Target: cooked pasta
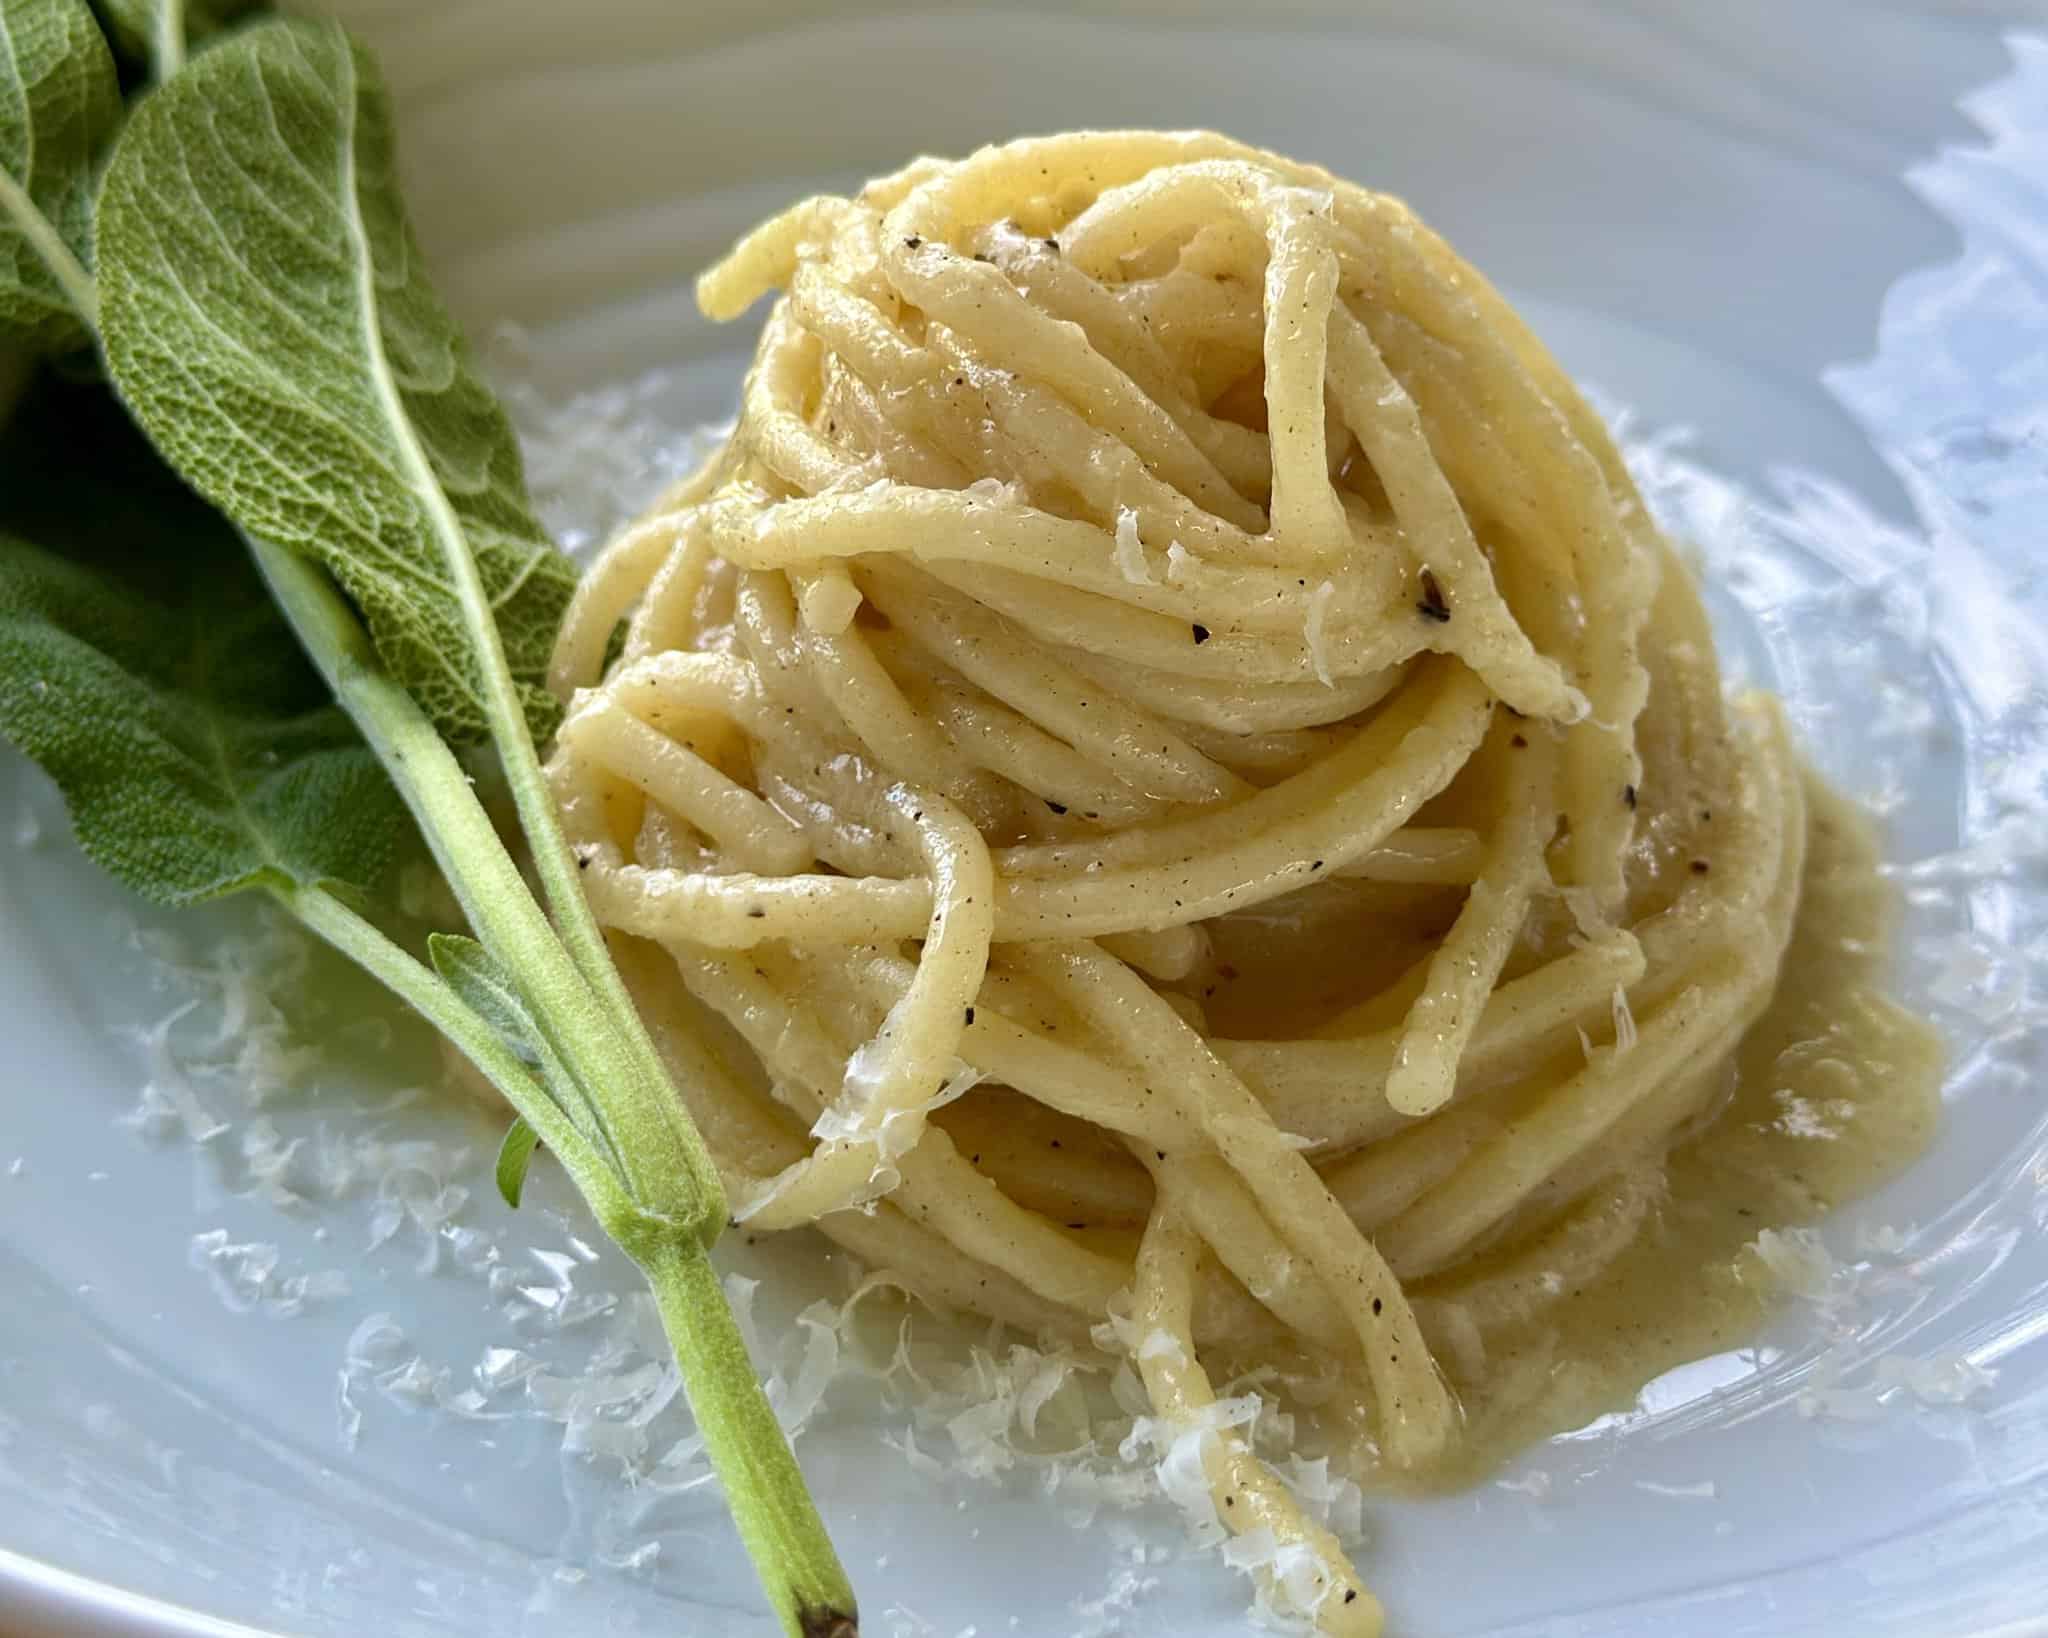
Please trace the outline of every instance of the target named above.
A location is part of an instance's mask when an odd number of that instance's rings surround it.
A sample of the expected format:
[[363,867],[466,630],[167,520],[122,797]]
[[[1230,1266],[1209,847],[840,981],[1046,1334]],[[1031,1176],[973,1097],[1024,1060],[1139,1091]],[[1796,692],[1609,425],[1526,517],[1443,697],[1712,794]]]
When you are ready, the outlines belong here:
[[[1621,1253],[1655,1205],[1667,1151],[1714,1111],[1731,1054],[1770,997],[1799,906],[1807,790],[1771,704],[1727,706],[1696,591],[1647,515],[1601,422],[1503,299],[1396,200],[1210,134],[1106,133],[1021,141],[801,203],[754,231],[698,285],[705,312],[729,320],[777,290],[728,445],[612,545],[586,577],[561,636],[553,682],[570,706],[550,769],[597,908],[751,1230],[816,1227],[939,1300],[1080,1340],[1114,1314],[1159,1417],[1194,1427],[1214,1396],[1205,1362],[1284,1348],[1336,1362],[1369,1396],[1378,1462],[1427,1474],[1456,1448],[1469,1359]],[[1201,1463],[1231,1529],[1271,1531],[1288,1600],[1332,1634],[1377,1631],[1379,1605],[1238,1429],[1205,1434]]]

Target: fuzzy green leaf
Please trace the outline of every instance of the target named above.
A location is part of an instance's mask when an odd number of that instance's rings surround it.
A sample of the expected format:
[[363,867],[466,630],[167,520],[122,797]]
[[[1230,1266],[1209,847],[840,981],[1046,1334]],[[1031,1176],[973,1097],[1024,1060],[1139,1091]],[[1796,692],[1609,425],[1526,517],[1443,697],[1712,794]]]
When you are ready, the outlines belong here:
[[0,346],[18,346],[40,355],[74,349],[90,341],[93,188],[96,160],[120,122],[122,106],[111,55],[85,0],[0,0]]
[[388,107],[374,63],[335,25],[273,19],[226,37],[139,104],[119,138],[101,191],[98,222],[103,347],[123,399],[171,463],[247,532],[322,563],[359,606],[383,663],[452,740],[477,740],[487,731],[485,667],[461,599],[459,566],[466,542],[535,737],[544,737],[557,712],[542,683],[550,647],[575,577],[530,508],[514,433],[428,280],[398,196]]
[[537,1067],[542,1063],[540,1028],[508,970],[477,941],[466,936],[435,932],[428,936],[428,954],[434,967],[456,993],[526,1065]]
[[[590,1099],[552,1048],[511,971],[479,942],[467,936],[435,932],[428,936],[428,954],[433,966],[455,993],[525,1065],[535,1069],[550,1098],[578,1128],[601,1133],[602,1123],[595,1119]],[[538,1136],[522,1119],[508,1133],[498,1159],[499,1188],[514,1208]],[[508,1167],[517,1169],[508,1191]],[[594,1140],[604,1147],[607,1141],[600,1136]]]
[[502,1198],[515,1210],[520,1206],[525,1179],[534,1153],[540,1142],[538,1133],[521,1117],[515,1117],[502,1142],[495,1166],[495,1179]]
[[85,851],[125,884],[157,902],[182,905],[265,884],[323,885],[366,893],[377,887],[410,823],[389,782],[302,654],[237,535],[166,470],[104,390],[44,380],[18,409],[0,445],[0,640],[0,733],[48,770],[64,794]]

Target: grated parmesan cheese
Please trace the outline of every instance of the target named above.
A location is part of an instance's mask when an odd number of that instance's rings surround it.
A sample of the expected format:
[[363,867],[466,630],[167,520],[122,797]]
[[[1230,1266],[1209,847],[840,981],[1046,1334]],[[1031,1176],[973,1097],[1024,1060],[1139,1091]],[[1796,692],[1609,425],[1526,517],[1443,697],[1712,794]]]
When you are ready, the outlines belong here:
[[1136,1357],[1141,1363],[1164,1358],[1177,1365],[1187,1364],[1186,1349],[1179,1338],[1163,1329],[1157,1329],[1147,1335],[1136,1350]]
[[1818,1302],[1831,1297],[1839,1267],[1814,1229],[1801,1227],[1785,1229],[1764,1229],[1749,1248],[1771,1278],[1788,1294]]
[[1325,624],[1329,605],[1334,595],[1334,584],[1324,579],[1310,596],[1305,621],[1304,636],[1314,673],[1325,687],[1335,687],[1326,645]]
[[1153,582],[1137,527],[1137,514],[1133,509],[1119,507],[1117,514],[1114,535],[1116,564],[1124,579],[1133,585],[1149,585]]
[[1335,1586],[1323,1571],[1315,1551],[1304,1543],[1281,1543],[1270,1528],[1262,1526],[1224,1543],[1221,1555],[1225,1563],[1254,1578],[1253,1623],[1269,1630],[1306,1634],[1315,1631],[1315,1618]]
[[846,572],[842,569],[824,572],[806,579],[800,589],[798,600],[801,615],[806,629],[827,635],[842,635],[851,624],[863,600],[863,593]]
[[1364,1494],[1357,1482],[1342,1475],[1332,1475],[1327,1456],[1308,1459],[1290,1451],[1276,1462],[1277,1469],[1304,1510],[1347,1547],[1358,1544],[1364,1537]]
[[188,1245],[188,1265],[207,1274],[217,1296],[230,1311],[240,1313],[262,1312],[278,1317],[291,1317],[311,1305],[339,1300],[351,1292],[349,1276],[336,1269],[278,1277],[279,1247],[267,1242],[231,1243],[226,1229],[214,1229],[193,1235]]
[[1624,986],[1617,984],[1612,991],[1611,1006],[1614,1030],[1614,1049],[1617,1054],[1626,1053],[1637,1044],[1638,1034],[1637,1027]]
[[1881,1357],[1875,1363],[1875,1380],[1880,1392],[1901,1388],[1924,1406],[1964,1405],[1994,1385],[1998,1377],[1995,1370],[1979,1365],[1961,1350],[1947,1350],[1922,1360],[1893,1354]]
[[[873,1116],[875,1102],[892,1071],[893,1037],[887,1020],[877,1034],[859,1047],[849,1059],[840,1096],[820,1114],[810,1132],[818,1141],[872,1144],[876,1155],[865,1189],[851,1204],[869,1212],[902,1181],[895,1163],[918,1141],[930,1112],[965,1095],[983,1078],[978,1070],[956,1058],[945,1080],[930,1098],[910,1106],[886,1111],[877,1122]],[[800,1173],[787,1167],[771,1183],[734,1207],[733,1220],[740,1223],[756,1215],[795,1183]]]
[[129,1032],[144,1053],[147,1075],[134,1110],[119,1121],[152,1141],[161,1141],[179,1128],[193,1144],[205,1144],[227,1132],[227,1123],[219,1119],[203,1103],[170,1045],[172,1031],[201,1005],[196,997],[173,1010],[147,1029]]
[[1956,1014],[1980,1030],[1997,1028],[2030,1009],[2039,1017],[2040,1009],[2030,1001],[2031,979],[2025,954],[2000,940],[1973,930],[1922,941],[1914,953],[1918,963],[1933,967],[1925,986],[1929,997],[1938,1006]]
[[810,1132],[820,1141],[870,1142],[875,1146],[880,1166],[891,1166],[916,1142],[925,1115],[965,1095],[983,1079],[979,1071],[956,1058],[945,1081],[929,1099],[906,1108],[890,1111],[871,1127],[868,1123],[872,1102],[886,1074],[880,1055],[888,1050],[880,1035],[859,1047],[848,1064],[842,1096],[820,1114]]
[[[1074,1601],[1069,1608],[1082,1624],[1075,1629],[1070,1638],[1121,1638],[1129,1630],[1126,1618],[1136,1607],[1140,1599],[1157,1590],[1161,1584],[1160,1577],[1140,1575],[1136,1570],[1124,1569],[1117,1572],[1105,1593],[1095,1599]],[[1013,1616],[1010,1623],[1013,1629],[1020,1624]]]
[[1090,1340],[1107,1356],[1126,1356],[1135,1354],[1143,1340],[1129,1311],[1133,1298],[1131,1288],[1125,1287],[1113,1294],[1107,1303],[1105,1319],[1091,1327]]
[[1799,1395],[1795,1403],[1801,1417],[1863,1424],[1883,1418],[1894,1403],[1912,1403],[1927,1408],[1963,1407],[1994,1385],[1998,1374],[1958,1350],[1948,1350],[1923,1359],[1897,1354],[1882,1355],[1873,1362],[1866,1381],[1845,1387],[1841,1382],[1848,1362],[1832,1353],[1823,1356],[1808,1386]]
[[1869,1256],[1901,1257],[1910,1251],[1910,1231],[1902,1232],[1893,1225],[1864,1225],[1858,1229],[1854,1244],[1859,1252]]

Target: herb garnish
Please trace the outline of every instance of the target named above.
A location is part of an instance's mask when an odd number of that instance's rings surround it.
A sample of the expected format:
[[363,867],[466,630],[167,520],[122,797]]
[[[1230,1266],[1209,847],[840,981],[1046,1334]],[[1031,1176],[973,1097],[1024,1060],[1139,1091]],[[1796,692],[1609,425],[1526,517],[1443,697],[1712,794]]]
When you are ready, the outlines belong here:
[[[648,1278],[740,1532],[786,1631],[853,1635],[855,1600],[744,1350],[708,1252],[728,1217],[719,1176],[629,998],[583,896],[534,748],[558,714],[541,677],[574,574],[534,520],[512,431],[424,272],[395,184],[390,116],[374,62],[338,26],[268,18],[228,28],[239,1],[106,0],[123,50],[149,53],[156,85],[124,112],[112,54],[84,0],[0,0],[0,353],[45,361],[92,345],[119,395],[45,372],[0,445],[0,730],[53,774],[90,855],[136,891],[168,905],[261,890],[375,975],[457,1045],[519,1111],[497,1160],[499,1190],[516,1206],[533,1151],[544,1143]],[[456,895],[474,937],[435,935],[420,954],[388,930],[382,894],[410,816]],[[486,746],[501,766],[541,891],[536,897],[491,823],[457,751]],[[188,59],[187,24],[221,31]]]

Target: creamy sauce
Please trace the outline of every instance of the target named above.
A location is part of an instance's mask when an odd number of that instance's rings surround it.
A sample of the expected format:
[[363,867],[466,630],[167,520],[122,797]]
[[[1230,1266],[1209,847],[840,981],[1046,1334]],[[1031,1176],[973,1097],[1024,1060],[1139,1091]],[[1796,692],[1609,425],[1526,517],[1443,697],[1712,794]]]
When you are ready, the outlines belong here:
[[[1890,999],[1897,890],[1880,872],[1877,840],[1861,809],[1807,776],[1808,839],[1798,911],[1772,998],[1727,1065],[1717,1113],[1667,1157],[1664,1187],[1627,1249],[1518,1329],[1488,1329],[1479,1360],[1441,1352],[1465,1413],[1465,1435],[1441,1465],[1414,1482],[1379,1471],[1370,1444],[1375,1419],[1368,1397],[1290,1347],[1217,1360],[1219,1381],[1280,1378],[1305,1389],[1281,1394],[1301,1420],[1303,1450],[1324,1451],[1362,1484],[1438,1491],[1479,1481],[1527,1446],[1632,1406],[1641,1388],[1659,1374],[1750,1340],[1786,1292],[1752,1248],[1762,1232],[1807,1224],[1885,1181],[1924,1151],[1937,1118],[1942,1057],[1934,1029]],[[1225,981],[1201,985],[1211,1029],[1269,1036],[1313,1028],[1337,1008],[1394,980],[1442,929],[1416,913],[1423,896],[1387,917],[1386,889],[1338,882],[1212,924]],[[944,1110],[939,1122],[1021,1201],[1057,1216],[1090,1219],[1101,1247],[1132,1201],[1109,1185],[1130,1167],[1101,1131],[1010,1094],[983,1095]],[[1705,841],[1694,831],[1660,849],[1662,871],[1679,869]],[[1441,1283],[1453,1287],[1491,1272],[1486,1257],[1461,1262]],[[1456,895],[1440,892],[1443,922],[1456,914]]]
[[[1666,1159],[1664,1187],[1626,1250],[1518,1328],[1489,1328],[1478,1351],[1439,1350],[1465,1412],[1465,1437],[1421,1486],[1449,1488],[1479,1480],[1525,1446],[1631,1406],[1643,1385],[1669,1369],[1745,1342],[1784,1292],[1752,1248],[1761,1232],[1806,1224],[1890,1178],[1926,1148],[1939,1108],[1941,1053],[1934,1030],[1889,999],[1897,891],[1880,873],[1877,839],[1859,808],[1807,775],[1808,838],[1798,910],[1773,996],[1724,1069],[1716,1112]],[[1456,892],[1336,881],[1209,924],[1221,968],[1193,986],[1212,1032],[1260,1037],[1311,1031],[1339,1009],[1396,981],[1457,913]],[[1091,1233],[1101,1249],[1135,1244],[1143,1178],[1102,1131],[1013,1094],[981,1092],[938,1116],[967,1154],[1023,1203]],[[1218,1359],[1220,1381],[1269,1374],[1320,1386],[1285,1396],[1303,1414],[1306,1447],[1328,1442],[1331,1455],[1363,1483],[1392,1483],[1372,1460],[1370,1400],[1330,1381],[1329,1366],[1285,1348]],[[1711,828],[1665,837],[1646,866],[1644,900],[1656,902],[1711,840]],[[1436,1287],[1482,1279],[1497,1266],[1484,1256],[1460,1262]],[[1386,1013],[1359,1028],[1395,1022],[1402,992]],[[1412,1289],[1425,1302],[1437,1293],[1427,1280]]]
[[1632,1405],[1641,1386],[1668,1369],[1741,1343],[1755,1334],[1781,1292],[1749,1249],[1763,1230],[1804,1224],[1879,1185],[1919,1155],[1929,1141],[1939,1105],[1941,1051],[1933,1030],[1887,997],[1895,892],[1878,873],[1878,851],[1870,827],[1855,807],[1809,777],[1810,835],[1799,915],[1773,1001],[1740,1046],[1731,1100],[1712,1124],[1673,1153],[1668,1164],[1669,1192],[1628,1251],[1513,1337],[1489,1337],[1486,1375],[1464,1388],[1468,1434],[1456,1459],[1431,1480],[1456,1485],[1478,1479],[1530,1443]]

